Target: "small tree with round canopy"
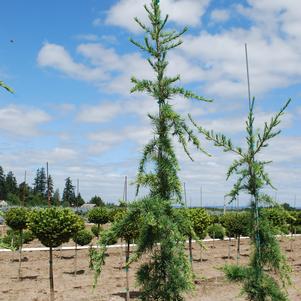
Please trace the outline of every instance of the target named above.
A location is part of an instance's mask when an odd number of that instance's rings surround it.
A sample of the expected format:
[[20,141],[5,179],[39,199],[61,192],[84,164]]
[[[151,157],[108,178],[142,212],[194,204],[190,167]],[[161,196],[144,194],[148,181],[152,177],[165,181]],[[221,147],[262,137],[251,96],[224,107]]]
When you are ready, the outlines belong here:
[[97,225],[98,229],[98,233],[97,237],[99,237],[100,227],[100,225],[103,225],[109,222],[110,218],[109,211],[107,208],[103,207],[95,207],[97,208],[92,208],[88,213],[88,221]]
[[28,215],[28,211],[26,208],[22,207],[15,207],[17,208],[12,208],[7,211],[5,215],[5,221],[8,226],[15,231],[19,231],[19,261],[18,276],[19,280],[21,276],[21,264],[22,260],[21,259],[22,255],[23,237],[23,230],[27,228]]
[[92,240],[93,236],[90,230],[82,229],[81,230],[74,234],[73,236],[73,240],[75,243],[75,247],[74,266],[74,276],[76,276],[77,272],[77,252],[78,248],[77,247],[78,245],[83,246],[88,245]]
[[53,269],[53,248],[60,246],[63,243],[69,241],[70,238],[81,229],[85,228],[84,227],[84,221],[76,214],[72,210],[65,208],[48,208],[40,210],[35,210],[30,213],[29,222],[28,224],[29,228],[33,233],[41,242],[44,246],[49,247],[49,269],[50,291],[50,297],[51,301],[55,300],[54,299],[54,292]]

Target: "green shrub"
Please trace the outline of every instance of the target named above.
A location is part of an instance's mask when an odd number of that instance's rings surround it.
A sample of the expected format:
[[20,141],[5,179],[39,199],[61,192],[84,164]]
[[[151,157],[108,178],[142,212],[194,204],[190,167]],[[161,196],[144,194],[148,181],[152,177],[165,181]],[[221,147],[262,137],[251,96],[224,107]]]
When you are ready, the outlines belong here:
[[223,268],[223,270],[227,279],[231,281],[242,281],[247,278],[248,272],[248,268],[237,265],[225,265]]
[[221,219],[221,223],[226,230],[227,237],[228,236],[235,236],[233,237],[242,236],[248,236],[250,231],[250,214],[247,212],[228,212],[222,216]]
[[58,247],[63,243],[68,241],[75,233],[84,228],[84,222],[79,216],[69,209],[65,208],[47,208],[45,209],[32,211],[29,216],[29,228],[33,233],[41,242],[44,245],[48,247]]
[[275,228],[275,229],[279,234],[281,233],[288,234],[289,230],[288,229],[288,225],[287,220],[289,219],[290,215],[288,212],[281,207],[275,207],[271,208],[266,208],[262,210],[262,215],[265,219],[269,221],[270,225]]
[[225,229],[222,225],[218,224],[213,224],[208,227],[208,233],[211,238],[219,239],[223,240],[225,236]]
[[[13,249],[19,249],[21,245],[20,242],[20,235],[19,231],[8,229],[6,234],[3,238],[2,240],[5,244],[9,246]],[[31,231],[27,230],[25,230],[24,232],[23,230],[22,243],[25,244],[30,243],[31,241],[35,239],[35,237]]]
[[204,239],[205,238],[207,233],[207,229],[211,223],[211,218],[210,216],[205,209],[201,208],[192,208],[194,209],[189,209],[188,213],[192,224],[193,229],[196,234],[200,239]]
[[99,225],[101,224],[101,225],[105,224],[109,222],[110,218],[109,210],[107,208],[103,207],[95,207],[97,208],[92,208],[88,213],[88,220],[91,224],[92,223]]
[[22,230],[26,228],[27,227],[28,215],[29,210],[23,207],[15,207],[17,208],[12,208],[8,210],[5,214],[5,221],[8,226],[14,230]]
[[85,230],[87,229],[83,229],[76,233],[73,237],[73,241],[77,244],[81,246],[88,245],[91,241],[93,237],[91,231]]
[[114,222],[118,220],[124,216],[126,211],[126,208],[115,208],[111,210],[110,209],[109,216],[109,220],[110,222]]
[[91,227],[91,231],[95,237],[99,237],[101,232],[103,231],[103,228],[101,227],[96,226],[98,225],[94,225]]
[[220,215],[212,213],[210,214],[211,224],[219,224],[220,222]]

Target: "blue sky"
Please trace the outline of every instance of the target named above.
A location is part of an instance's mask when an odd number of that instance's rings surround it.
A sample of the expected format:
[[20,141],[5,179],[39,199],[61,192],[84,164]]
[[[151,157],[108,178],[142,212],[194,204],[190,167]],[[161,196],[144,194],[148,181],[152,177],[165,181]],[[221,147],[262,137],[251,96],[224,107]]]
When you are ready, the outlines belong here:
[[[152,75],[144,59],[144,55],[129,43],[129,37],[141,38],[141,34],[133,20],[134,15],[145,19],[143,4],[149,1],[126,0],[112,1],[81,0],[77,1],[22,1],[12,0],[1,3],[0,20],[0,78],[16,90],[15,96],[0,90],[0,163],[6,171],[13,170],[20,182],[26,169],[31,183],[36,170],[48,161],[56,186],[62,191],[65,177],[80,178],[80,191],[87,201],[93,194],[98,194],[108,201],[115,201],[122,197],[123,181],[124,176],[134,179],[142,147],[151,135],[151,129],[145,113],[156,110],[156,103],[146,95],[130,95],[130,76],[149,79]],[[170,28],[190,27],[182,46],[170,54],[169,74],[181,74],[181,84],[209,98],[215,99],[212,104],[189,102],[179,99],[171,100],[177,110],[185,115],[190,111],[200,124],[218,131],[223,131],[238,143],[242,143],[244,122],[247,111],[247,94],[244,57],[244,43],[248,43],[252,94],[257,98],[256,108],[259,125],[270,118],[289,97],[293,99],[281,126],[283,130],[281,135],[270,144],[270,155],[264,157],[275,161],[268,169],[278,192],[270,191],[280,201],[292,202],[296,194],[297,204],[301,205],[301,140],[300,129],[301,107],[300,97],[301,77],[301,23],[298,13],[301,8],[297,1],[271,0],[254,1],[161,0],[162,12],[170,12]],[[225,173],[233,157],[213,148],[210,144],[202,139],[202,143],[213,156],[208,158],[192,149],[195,162],[189,162],[177,145],[181,167],[180,178],[186,183],[188,201],[197,206],[200,201],[200,186],[203,191],[203,204],[223,204],[223,196],[231,187],[231,181],[225,182]],[[128,190],[132,199],[135,190],[132,185]],[[242,203],[246,202],[247,196],[242,196]]]

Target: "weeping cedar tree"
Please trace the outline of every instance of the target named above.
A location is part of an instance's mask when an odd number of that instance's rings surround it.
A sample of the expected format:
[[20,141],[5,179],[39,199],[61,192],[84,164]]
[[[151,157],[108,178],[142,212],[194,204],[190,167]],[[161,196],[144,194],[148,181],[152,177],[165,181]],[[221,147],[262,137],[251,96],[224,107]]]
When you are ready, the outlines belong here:
[[234,266],[226,266],[224,270],[228,279],[235,281],[239,280],[243,282],[243,292],[247,294],[248,300],[261,301],[273,300],[274,301],[283,301],[288,300],[286,286],[290,284],[289,267],[284,256],[281,252],[279,244],[275,236],[276,232],[268,220],[262,212],[262,205],[270,205],[274,204],[272,198],[260,191],[266,186],[273,187],[269,176],[265,170],[265,166],[272,161],[261,161],[256,158],[262,150],[266,147],[271,139],[280,134],[281,131],[274,129],[280,124],[280,119],[291,100],[289,100],[279,112],[270,121],[265,123],[263,131],[254,129],[254,104],[255,102],[254,97],[249,106],[249,112],[246,124],[247,137],[246,137],[248,149],[245,151],[240,147],[235,147],[230,140],[226,136],[209,131],[197,125],[189,115],[190,119],[207,140],[212,141],[217,147],[222,147],[225,152],[231,152],[239,156],[239,159],[235,160],[229,168],[227,175],[227,179],[234,174],[238,175],[237,181],[230,193],[231,201],[235,200],[241,191],[247,192],[251,197],[251,241],[254,247],[252,256],[248,267]]
[[[210,101],[174,84],[179,81],[181,76],[167,77],[166,72],[168,64],[166,53],[182,44],[180,37],[187,31],[186,27],[180,32],[164,30],[168,20],[168,16],[162,19],[158,0],[152,0],[150,6],[144,6],[147,13],[150,25],[143,24],[137,17],[135,20],[145,33],[144,44],[131,39],[131,42],[147,54],[149,63],[155,74],[155,80],[140,80],[134,77],[131,79],[134,86],[130,92],[144,92],[150,95],[158,104],[158,113],[153,115],[148,114],[152,124],[154,136],[144,148],[142,158],[140,162],[136,181],[138,194],[140,186],[148,187],[150,191],[149,197],[136,202],[130,207],[127,215],[107,234],[113,236],[115,228],[129,218],[135,218],[135,208],[141,208],[142,216],[136,252],[132,257],[137,259],[147,251],[150,256],[149,262],[142,265],[137,274],[138,282],[141,286],[142,290],[140,298],[144,300],[161,300],[168,301],[183,300],[182,294],[192,288],[192,274],[190,265],[184,249],[185,234],[178,221],[179,217],[175,218],[172,208],[172,203],[181,203],[181,185],[178,175],[179,165],[174,151],[173,138],[177,139],[190,159],[192,159],[188,150],[189,141],[198,149],[206,153],[202,148],[198,139],[186,123],[184,118],[175,111],[169,101],[176,96],[180,96],[186,99],[194,99],[202,101]],[[98,253],[94,254],[94,267],[96,271],[96,277],[100,272],[104,256],[105,240],[101,239],[103,246]]]

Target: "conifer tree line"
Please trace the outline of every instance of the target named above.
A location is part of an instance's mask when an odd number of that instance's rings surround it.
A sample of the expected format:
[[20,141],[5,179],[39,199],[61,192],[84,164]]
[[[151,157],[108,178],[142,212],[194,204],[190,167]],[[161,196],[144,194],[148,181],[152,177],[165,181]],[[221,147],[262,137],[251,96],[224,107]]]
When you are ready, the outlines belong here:
[[[0,167],[0,200],[4,200],[7,201],[9,205],[20,206],[18,205],[31,206],[47,206],[48,189],[47,182],[47,176],[44,167],[38,168],[35,175],[32,185],[24,182],[18,183],[14,174],[12,171],[6,173],[1,165]],[[48,177],[49,187],[49,193],[52,206],[79,207],[85,203],[85,202],[80,193],[75,193],[75,188],[70,177],[65,178],[65,186],[62,194],[60,194],[59,189],[55,189],[54,182],[52,177],[49,173]],[[89,202],[94,204],[97,206],[103,206],[104,203],[101,197],[95,195]]]

